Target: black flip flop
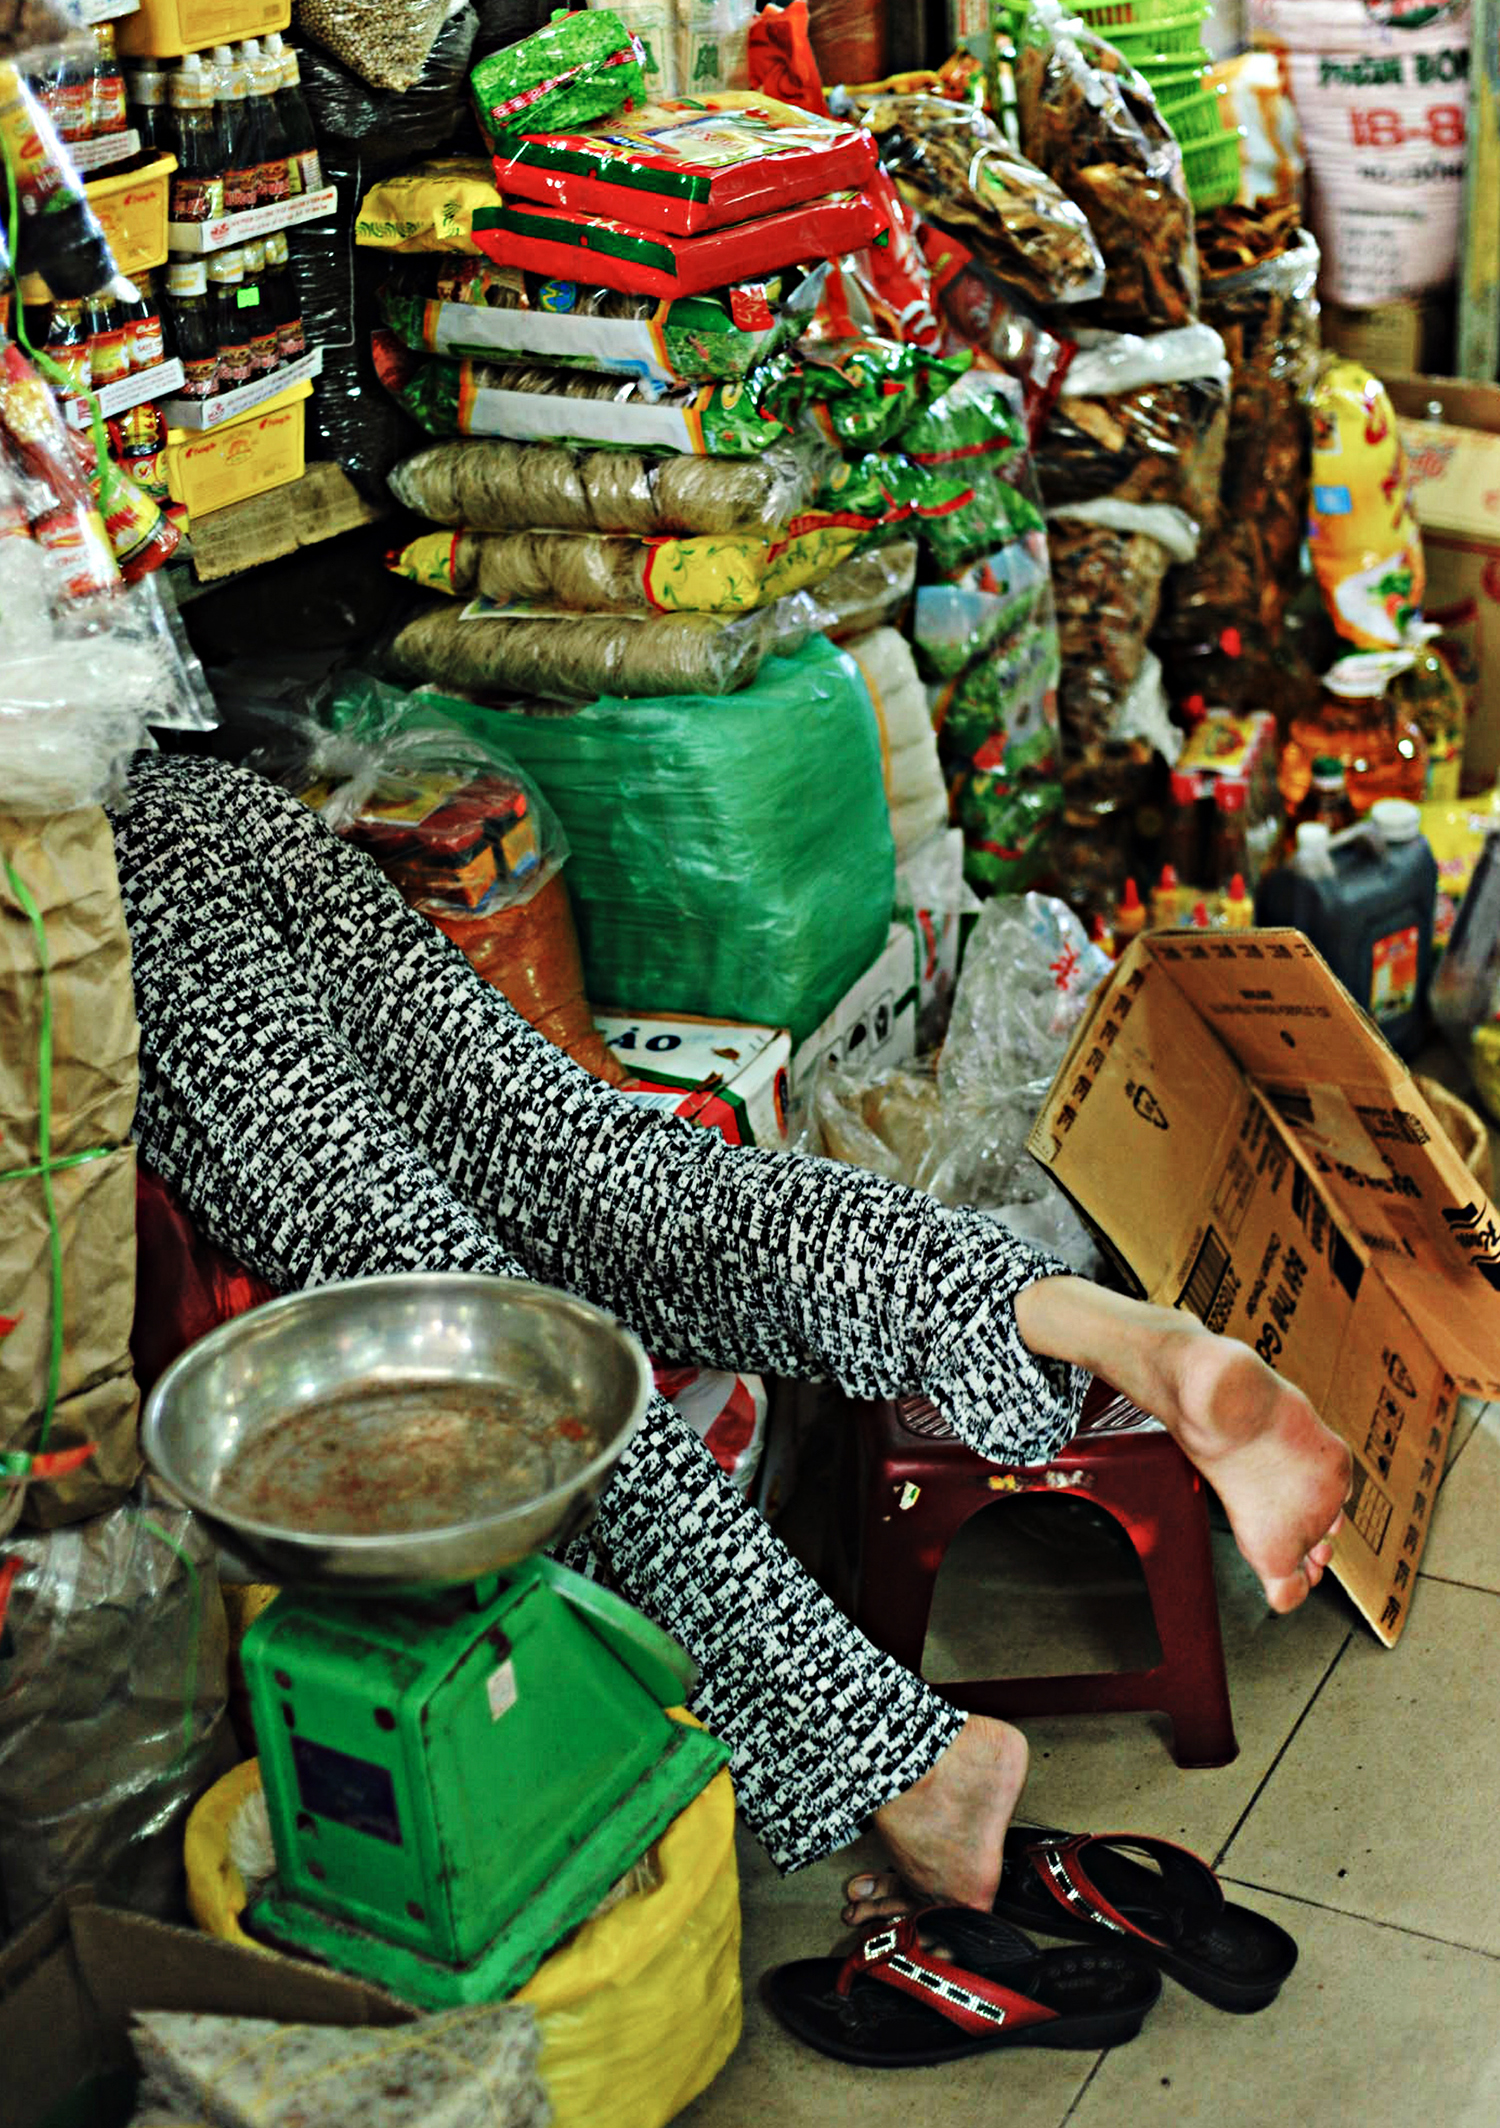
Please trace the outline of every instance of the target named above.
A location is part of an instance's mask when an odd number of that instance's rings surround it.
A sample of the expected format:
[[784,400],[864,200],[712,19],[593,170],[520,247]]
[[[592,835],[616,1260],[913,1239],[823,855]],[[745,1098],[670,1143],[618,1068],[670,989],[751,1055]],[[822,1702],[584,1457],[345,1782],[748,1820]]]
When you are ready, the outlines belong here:
[[[931,2066],[1014,2045],[1099,2050],[1133,2039],[1160,1992],[1160,1978],[1146,1961],[1122,1949],[1101,1945],[1085,1953],[1039,1949],[1020,1931],[970,1908],[930,1909],[870,1934],[852,1956],[800,1960],[771,1970],[761,1984],[770,2008],[791,2032],[825,2055],[857,2066],[879,2068]],[[922,1938],[947,1950],[949,1958],[932,1957]]]
[[[1110,1931],[1196,1995],[1222,2009],[1246,2014],[1269,2005],[1296,1963],[1298,1946],[1283,1928],[1246,1907],[1227,1903],[1218,1878],[1202,1859],[1172,1842],[1131,1834],[1074,1834],[1041,1828],[1013,1827],[1007,1835],[995,1913],[1048,1934],[1094,1942]],[[1131,1859],[1132,1854],[1144,1855],[1154,1868]]]

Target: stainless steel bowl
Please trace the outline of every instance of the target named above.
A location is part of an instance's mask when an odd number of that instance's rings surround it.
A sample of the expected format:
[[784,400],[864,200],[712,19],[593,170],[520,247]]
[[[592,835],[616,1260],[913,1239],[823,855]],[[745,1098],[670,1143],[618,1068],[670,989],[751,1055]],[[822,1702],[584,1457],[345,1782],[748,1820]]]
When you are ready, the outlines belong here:
[[[434,1273],[379,1277],[327,1285],[270,1302],[218,1328],[183,1354],[152,1389],[143,1420],[143,1450],[150,1466],[230,1550],[278,1583],[322,1584],[364,1594],[470,1581],[535,1552],[583,1521],[644,1413],[652,1385],[647,1359],[634,1336],[597,1308],[540,1285],[481,1276]],[[263,1489],[251,1513],[235,1493],[252,1443],[261,1466],[275,1468],[281,1447],[267,1439],[316,1407],[376,1407],[403,1389],[428,1392],[469,1453],[484,1454],[487,1417],[519,1395],[582,1426],[583,1465],[551,1488],[510,1506],[434,1527],[412,1527],[413,1511],[396,1500],[375,1534],[335,1534],[296,1525],[296,1511],[268,1510]]]

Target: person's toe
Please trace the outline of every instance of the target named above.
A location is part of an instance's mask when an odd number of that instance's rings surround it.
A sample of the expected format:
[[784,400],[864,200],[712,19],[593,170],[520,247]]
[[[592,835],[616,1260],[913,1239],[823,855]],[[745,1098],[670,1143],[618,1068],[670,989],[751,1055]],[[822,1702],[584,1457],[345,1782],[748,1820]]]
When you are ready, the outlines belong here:
[[913,1901],[907,1896],[897,1893],[879,1898],[850,1902],[842,1910],[842,1919],[846,1926],[857,1927],[876,1920],[904,1917],[914,1910]]

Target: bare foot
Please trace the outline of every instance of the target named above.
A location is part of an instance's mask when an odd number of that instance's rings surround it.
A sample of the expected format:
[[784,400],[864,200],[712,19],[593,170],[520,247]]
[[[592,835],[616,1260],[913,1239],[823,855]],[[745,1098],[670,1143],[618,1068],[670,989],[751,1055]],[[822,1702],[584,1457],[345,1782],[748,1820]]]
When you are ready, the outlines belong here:
[[885,1914],[907,1912],[915,1902],[964,1905],[988,1912],[999,1884],[1004,1838],[1026,1780],[1029,1747],[1019,1731],[1000,1721],[971,1714],[951,1746],[923,1778],[875,1814],[874,1826],[894,1864],[905,1895],[887,1878],[856,1878],[850,1883],[844,1919],[852,1925]]
[[1331,1558],[1351,1480],[1350,1452],[1321,1421],[1309,1401],[1240,1343],[1200,1332],[1183,1337],[1176,1370],[1179,1408],[1168,1423],[1181,1448],[1219,1496],[1241,1552],[1259,1577],[1273,1612],[1293,1610],[1317,1584]]

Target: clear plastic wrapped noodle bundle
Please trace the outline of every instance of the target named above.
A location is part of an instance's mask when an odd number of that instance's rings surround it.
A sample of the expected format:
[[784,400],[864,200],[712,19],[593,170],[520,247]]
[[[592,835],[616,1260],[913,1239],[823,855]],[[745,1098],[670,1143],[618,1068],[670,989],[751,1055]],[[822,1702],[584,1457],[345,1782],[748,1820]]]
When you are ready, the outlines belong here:
[[1068,369],[1050,419],[1036,448],[1035,463],[1043,497],[1049,507],[1110,495],[1122,501],[1178,507],[1206,529],[1217,519],[1229,422],[1230,367],[1222,338],[1207,325],[1199,324],[1148,337],[1126,334],[1095,337],[1083,343]]
[[1054,0],[1033,0],[1015,65],[1023,149],[1083,212],[1105,262],[1106,282],[1095,313],[1102,323],[1169,328],[1191,323],[1197,317],[1199,290],[1193,212],[1187,194],[1180,147],[1158,108],[1150,84],[1113,48],[1068,19]]
[[388,476],[397,502],[434,522],[488,533],[535,528],[633,534],[730,534],[749,529],[770,530],[807,510],[837,458],[821,440],[800,438],[780,443],[754,459],[734,460],[486,439],[439,443],[406,460]]
[[672,450],[699,456],[748,457],[786,440],[790,431],[769,404],[772,383],[789,367],[789,356],[779,354],[745,379],[719,384],[679,384],[664,388],[639,378],[525,364],[464,361],[415,355],[383,328],[372,337],[376,372],[399,405],[433,434],[503,437],[515,441]]
[[839,565],[816,584],[782,599],[773,613],[778,626],[778,651],[784,654],[782,630],[798,630],[808,635],[824,634],[837,642],[900,622],[913,593],[918,560],[918,546],[911,540],[894,540],[859,553]]
[[224,1769],[227,1636],[212,1543],[190,1513],[162,1505],[125,1505],[68,1528],[7,1538],[6,1555],[20,1564],[10,1595],[0,1677],[0,1900],[10,1927],[18,1928],[68,1888],[89,1884],[108,1902],[175,1917],[180,1903],[182,1829],[189,1810],[204,1786]]
[[1104,261],[1084,213],[1051,177],[1015,149],[983,112],[936,95],[874,95],[855,100],[864,124],[875,134],[883,165],[908,205],[930,222],[955,233],[1005,280],[1042,305],[1073,304],[1099,297],[1105,286]]
[[604,692],[633,697],[730,694],[752,680],[777,639],[771,610],[752,611],[729,621],[707,613],[621,614],[540,613],[525,607],[507,610],[479,599],[461,608],[449,600],[422,612],[398,631],[388,655],[396,673],[414,683],[428,682],[488,696],[529,696],[582,703]]
[[892,903],[894,859],[876,728],[858,669],[835,647],[816,639],[794,657],[771,660],[755,684],[724,698],[601,699],[564,718],[486,711],[498,745],[534,777],[559,815],[572,846],[567,875],[578,924],[589,994],[602,1004],[650,997],[654,1008],[787,1027],[797,1041],[814,1030],[885,945]]
[[478,595],[502,605],[520,601],[571,610],[618,613],[707,612],[729,614],[751,611],[819,580],[853,552],[869,527],[819,512],[772,536],[663,536],[637,540],[627,536],[541,531],[423,535],[387,559],[394,573],[458,596]]
[[815,304],[825,271],[789,271],[763,284],[749,284],[672,301],[574,283],[550,281],[478,258],[461,258],[406,269],[379,291],[382,318],[408,348],[464,360],[518,360],[621,374],[664,387],[686,381],[742,378],[798,334]]

